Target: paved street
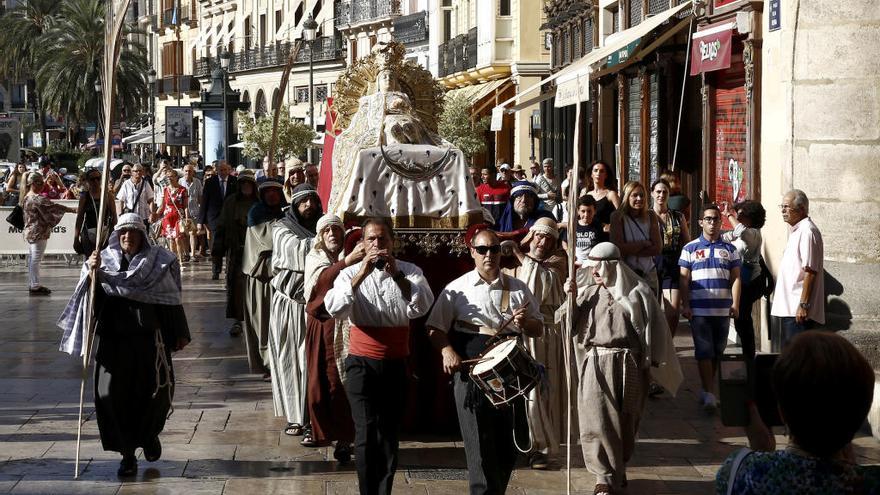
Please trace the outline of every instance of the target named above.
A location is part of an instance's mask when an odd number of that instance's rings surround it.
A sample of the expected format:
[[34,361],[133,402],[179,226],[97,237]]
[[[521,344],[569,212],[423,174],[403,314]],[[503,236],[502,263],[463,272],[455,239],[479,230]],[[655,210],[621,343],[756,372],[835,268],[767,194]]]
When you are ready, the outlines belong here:
[[[45,285],[56,291],[48,298],[29,297],[25,290],[26,269],[22,263],[0,266],[0,293],[3,297],[0,342],[0,416],[0,493],[27,494],[138,494],[142,493],[231,494],[246,493],[357,494],[354,465],[341,467],[334,462],[329,448],[310,449],[299,446],[299,439],[282,434],[283,421],[273,416],[270,386],[247,372],[243,337],[229,337],[223,307],[224,290],[221,282],[210,281],[208,263],[188,265],[184,271],[184,295],[194,342],[175,357],[177,388],[173,413],[161,438],[164,448],[162,460],[152,464],[140,460],[137,480],[123,483],[116,478],[119,456],[101,450],[93,413],[90,383],[87,388],[87,421],[85,425],[80,480],[73,481],[80,361],[57,351],[59,331],[54,324],[76,281],[79,269],[55,260],[44,264]],[[636,454],[629,470],[630,494],[712,493],[714,473],[727,454],[746,441],[740,430],[722,427],[717,417],[708,417],[697,408],[695,365],[689,336],[676,338],[688,380],[675,400],[667,396],[649,402]],[[466,494],[464,451],[458,438],[409,438],[402,445],[395,494]],[[509,494],[564,494],[564,456],[548,471],[535,471],[521,467],[515,472]],[[584,470],[579,449],[573,449],[575,493],[592,493],[593,478]],[[870,437],[859,437],[857,452],[867,464],[880,462],[880,445]]]

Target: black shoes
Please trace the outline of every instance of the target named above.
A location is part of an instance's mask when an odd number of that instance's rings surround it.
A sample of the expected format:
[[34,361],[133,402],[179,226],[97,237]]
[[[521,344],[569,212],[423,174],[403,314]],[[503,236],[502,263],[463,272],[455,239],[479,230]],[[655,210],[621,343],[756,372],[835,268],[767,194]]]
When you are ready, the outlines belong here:
[[136,476],[137,472],[137,461],[136,457],[132,454],[127,454],[129,455],[124,455],[117,473],[118,477],[131,477]]
[[149,462],[154,462],[158,460],[161,456],[162,450],[161,444],[157,436],[146,445],[143,448],[144,458]]
[[231,327],[229,331],[230,336],[235,337],[241,335],[242,331],[242,326],[241,322],[235,322]]
[[347,442],[337,441],[334,451],[334,458],[340,463],[344,464],[350,462],[352,455],[352,450],[351,445]]

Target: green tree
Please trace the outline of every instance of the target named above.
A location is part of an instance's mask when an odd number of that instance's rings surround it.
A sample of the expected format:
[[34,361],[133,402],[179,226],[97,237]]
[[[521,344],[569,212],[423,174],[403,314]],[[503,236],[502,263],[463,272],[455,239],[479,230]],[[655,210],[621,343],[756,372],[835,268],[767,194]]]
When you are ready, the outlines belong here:
[[[0,77],[18,81],[25,81],[33,78],[40,68],[43,60],[43,36],[55,21],[61,2],[54,0],[24,0],[0,18],[0,69]],[[40,128],[43,144],[47,143],[44,108],[42,104],[42,91],[38,84],[35,84],[33,105]]]
[[[285,113],[282,113],[278,126],[276,150],[276,160],[284,160],[300,156],[304,153],[316,137],[316,133],[304,123],[285,117]],[[245,144],[241,154],[249,158],[260,160],[267,155],[270,143],[273,121],[272,114],[258,118],[254,123],[246,112],[239,112],[239,121],[243,122],[242,142]]]
[[[42,88],[44,108],[53,114],[61,116],[78,127],[90,121],[99,122],[98,116],[102,110],[101,100],[95,92],[95,83],[99,78],[104,57],[105,41],[105,16],[106,2],[102,0],[64,0],[56,18],[40,39],[44,46],[41,53],[43,60],[36,72],[38,86]],[[136,115],[147,94],[146,76],[149,68],[145,47],[126,36],[116,72],[117,120],[127,115]]]
[[438,124],[438,131],[440,135],[449,141],[459,149],[467,156],[473,158],[473,156],[486,150],[485,132],[489,129],[489,117],[476,118],[472,117],[472,105],[470,100],[463,95],[447,96],[444,100],[444,106]]

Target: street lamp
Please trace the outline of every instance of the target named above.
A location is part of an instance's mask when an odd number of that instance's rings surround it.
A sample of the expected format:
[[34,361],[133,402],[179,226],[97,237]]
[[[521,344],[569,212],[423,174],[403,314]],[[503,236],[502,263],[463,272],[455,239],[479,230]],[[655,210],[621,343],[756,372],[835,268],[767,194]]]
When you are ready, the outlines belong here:
[[150,105],[149,103],[150,113],[151,139],[151,154],[150,159],[152,165],[155,161],[156,150],[155,133],[155,112],[154,101],[155,93],[156,73],[155,69],[151,69],[148,73],[148,78],[150,97]]
[[223,159],[229,163],[229,159],[228,155],[229,145],[228,140],[229,136],[228,127],[227,99],[228,83],[228,71],[231,59],[231,55],[228,50],[224,48],[223,52],[219,55],[220,65],[223,71],[223,116],[224,138],[224,154]]
[[[314,131],[315,127],[314,108],[314,88],[313,51],[314,42],[316,39],[316,33],[318,26],[311,13],[303,24],[303,39],[308,43],[309,59],[309,116],[310,128]],[[310,143],[308,150],[308,161],[314,164],[313,155],[313,149]]]
[[96,130],[96,142],[99,131],[103,133],[102,116],[103,109],[102,90],[102,85],[99,77],[95,80],[94,88],[98,96],[99,106],[97,114],[97,123],[99,130]]

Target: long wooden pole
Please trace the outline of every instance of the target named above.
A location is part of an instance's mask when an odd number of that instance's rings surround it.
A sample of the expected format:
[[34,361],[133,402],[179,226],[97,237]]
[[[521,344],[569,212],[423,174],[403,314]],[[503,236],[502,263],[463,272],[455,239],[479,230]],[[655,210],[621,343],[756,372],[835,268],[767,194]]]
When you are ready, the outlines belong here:
[[[580,169],[580,153],[582,134],[580,126],[581,118],[581,93],[580,76],[577,76],[577,97],[575,119],[575,137],[574,141],[572,174],[569,179],[568,210],[568,248],[569,280],[576,281],[576,222],[577,202],[580,185],[578,181]],[[571,357],[572,343],[571,336],[574,328],[577,294],[568,293],[567,324],[563,332],[563,342],[564,358],[566,369],[567,396],[566,461],[566,494],[571,495],[571,456],[572,402]],[[566,286],[566,291],[570,290]]]
[[[277,142],[277,134],[282,105],[282,101],[287,88],[291,71],[297,56],[303,44],[303,40],[298,40],[294,45],[289,55],[282,74],[279,91],[277,93],[279,101],[273,103],[274,108],[273,113],[273,122],[268,154],[270,166],[275,165],[275,154]],[[314,115],[309,117],[314,123]],[[315,128],[313,123],[312,128]]]
[[[131,0],[109,1],[105,18],[105,43],[104,58],[100,76],[102,89],[104,122],[104,166],[102,172],[101,189],[96,236],[96,250],[100,249],[104,232],[104,220],[108,206],[106,201],[112,157],[112,129],[115,110],[116,69],[121,53],[121,36],[125,15]],[[85,387],[90,363],[94,331],[96,323],[94,312],[94,300],[97,282],[97,267],[90,270],[90,284],[86,312],[88,323],[85,328],[83,339],[83,363],[81,379],[75,460],[75,480],[79,477],[80,452],[82,432]]]

